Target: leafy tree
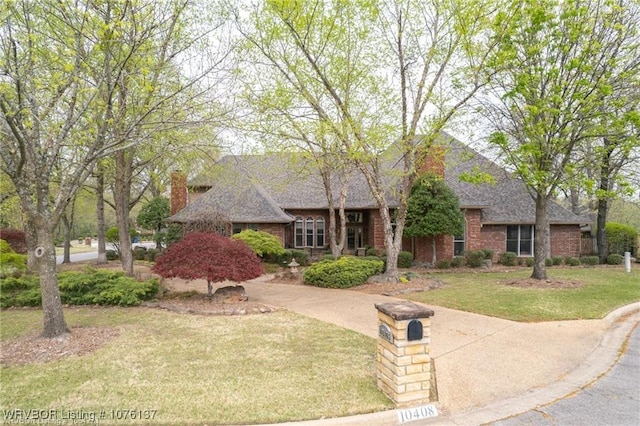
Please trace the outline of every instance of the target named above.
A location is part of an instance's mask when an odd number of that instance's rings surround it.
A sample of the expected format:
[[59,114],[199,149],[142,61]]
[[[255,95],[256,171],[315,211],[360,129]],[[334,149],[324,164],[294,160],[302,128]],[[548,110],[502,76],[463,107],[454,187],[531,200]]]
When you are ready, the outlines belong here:
[[199,279],[207,279],[208,296],[212,296],[212,283],[228,280],[236,282],[241,282],[258,277],[263,273],[262,264],[254,252],[242,241],[234,240],[218,234],[208,233],[189,233],[181,240],[169,246],[165,252],[156,259],[156,264],[152,267],[152,271],[167,279],[175,277],[188,280]]
[[464,216],[459,206],[457,196],[440,177],[430,174],[425,174],[418,178],[413,185],[408,201],[405,235],[412,237],[428,236],[432,238],[432,263],[436,265],[436,250],[435,237],[439,235],[458,235],[464,233]]
[[137,224],[145,229],[151,230],[155,231],[154,237],[156,242],[156,249],[162,250],[163,235],[161,231],[164,226],[164,221],[170,214],[170,203],[168,199],[164,197],[155,197],[141,208],[136,220]]
[[[132,148],[161,130],[174,126],[188,102],[193,102],[194,94],[204,93],[195,88],[195,81],[204,77],[210,68],[200,67],[202,55],[189,55],[203,37],[185,34],[186,23],[181,20],[191,3],[179,0],[168,0],[159,2],[140,0],[122,2],[118,0],[91,2],[14,0],[0,3],[0,70],[0,168],[14,184],[25,217],[30,269],[39,273],[43,301],[44,337],[54,337],[68,333],[57,282],[54,234],[73,196],[92,173],[98,160]],[[128,219],[121,210],[116,214],[121,230],[121,243],[128,243]],[[179,72],[180,65],[194,64],[189,74]],[[120,176],[130,179],[129,169],[123,169]],[[116,188],[118,194],[126,192],[126,185]],[[124,259],[131,259],[130,252],[124,250]],[[203,29],[194,19],[192,28]]]
[[[545,259],[550,257],[550,230],[547,209],[548,203],[562,187],[571,185],[575,164],[571,161],[578,147],[603,133],[599,120],[613,105],[606,100],[614,86],[612,76],[634,47],[630,43],[636,30],[630,19],[633,14],[626,0],[543,0],[534,2],[515,1],[500,13],[499,26],[507,29],[507,36],[501,42],[501,54],[488,68],[495,78],[485,102],[487,116],[495,130],[490,142],[501,151],[504,160],[526,184],[536,206],[533,279],[547,279]],[[631,66],[637,74],[639,64],[635,60]]]
[[[406,202],[420,163],[432,142],[439,136],[441,131],[487,81],[482,71],[486,62],[493,53],[497,38],[489,26],[495,5],[493,1],[457,0],[451,2],[402,0],[322,1],[295,2],[279,0],[262,3],[244,16],[248,16],[249,26],[240,29],[256,55],[251,58],[256,82],[246,90],[268,93],[292,120],[303,125],[312,120],[319,122],[316,128],[320,134],[338,142],[336,153],[346,159],[362,173],[376,202],[383,225],[385,247],[388,257],[385,274],[390,281],[399,281],[397,258],[401,247],[406,215]],[[394,142],[402,159],[397,167],[399,207],[392,218],[389,196],[381,154]]]

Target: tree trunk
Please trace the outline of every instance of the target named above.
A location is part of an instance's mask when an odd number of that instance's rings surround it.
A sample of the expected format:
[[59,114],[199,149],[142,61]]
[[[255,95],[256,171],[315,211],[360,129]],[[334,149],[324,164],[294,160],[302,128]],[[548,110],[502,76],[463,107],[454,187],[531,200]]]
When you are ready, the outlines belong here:
[[602,264],[606,263],[609,252],[608,244],[606,240],[605,228],[606,224],[609,206],[609,192],[611,188],[610,175],[611,174],[610,165],[611,157],[613,150],[612,144],[604,139],[605,149],[600,160],[600,173],[599,194],[597,201],[596,237],[599,262]]
[[596,234],[597,250],[599,258],[599,262],[602,264],[606,263],[606,260],[608,256],[608,243],[606,237],[605,229],[607,217],[608,204],[608,200],[605,198],[598,198],[598,207],[596,223]]
[[383,222],[384,231],[385,249],[387,254],[385,275],[388,282],[399,282],[398,259],[399,251],[399,247],[394,238],[394,234],[389,210],[386,205],[379,209]]
[[437,249],[436,242],[436,237],[434,236],[432,236],[432,265],[435,266],[437,262],[436,247]]
[[328,228],[329,244],[332,255],[336,258],[342,255],[346,239],[346,224],[345,205],[347,193],[347,181],[348,173],[345,177],[341,185],[340,197],[338,202],[339,232],[338,231],[338,224],[336,218],[336,209],[331,180],[331,172],[323,167],[320,167],[321,175],[329,208],[329,221]]
[[546,267],[546,259],[550,250],[549,225],[547,211],[547,198],[539,193],[536,197],[536,220],[534,236],[534,264],[531,278],[542,280],[548,279]]
[[120,256],[123,269],[128,276],[133,276],[133,256],[131,248],[131,241],[129,217],[129,203],[131,175],[131,160],[124,150],[115,153],[116,165],[116,169],[114,191],[114,201],[116,213],[116,218],[119,234]]
[[42,337],[51,338],[62,336],[69,333],[69,330],[64,317],[56,272],[56,260],[53,230],[50,226],[50,221],[44,217],[40,217],[29,221],[37,226],[35,230],[36,241],[31,241],[36,248],[29,252],[29,257],[33,259],[40,281],[41,297],[42,295],[43,323],[44,327]]
[[[38,239],[36,231],[37,230],[37,226],[32,218],[28,217],[26,218],[27,225],[25,229],[25,236],[27,248],[29,254],[27,257],[27,270],[29,273],[38,274],[38,267],[36,263],[36,258],[32,255],[35,251],[37,244]],[[25,211],[24,207],[22,211]]]
[[63,224],[64,232],[64,244],[63,259],[62,264],[71,263],[70,259],[71,237],[71,224],[67,215],[68,214],[62,214],[61,219]]
[[98,251],[98,257],[96,263],[99,265],[108,263],[106,252],[106,237],[104,207],[104,172],[100,166],[97,166],[98,171],[96,178],[96,193],[97,229]]

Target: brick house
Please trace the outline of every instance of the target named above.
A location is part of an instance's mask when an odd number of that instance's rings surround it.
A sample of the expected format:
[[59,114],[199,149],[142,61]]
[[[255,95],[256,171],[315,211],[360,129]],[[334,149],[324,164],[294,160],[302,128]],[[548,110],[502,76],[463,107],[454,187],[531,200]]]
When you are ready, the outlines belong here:
[[[298,154],[268,154],[258,155],[225,156],[219,160],[208,174],[209,178],[200,177],[187,183],[182,173],[172,175],[172,222],[187,222],[197,215],[213,211],[221,212],[231,222],[234,233],[248,228],[270,232],[279,237],[285,247],[309,250],[314,255],[325,251],[328,246],[328,204],[321,179],[313,162]],[[523,182],[483,156],[450,136],[443,134],[431,156],[426,161],[425,167],[441,175],[457,195],[466,220],[464,234],[457,236],[443,235],[436,238],[436,256],[438,260],[451,259],[469,250],[493,249],[495,258],[507,251],[515,252],[519,257],[533,256],[535,205]],[[384,248],[382,223],[377,206],[362,175],[356,171],[348,174],[348,188],[346,204],[347,234],[346,253],[356,253],[359,248]],[[581,256],[581,226],[590,221],[552,202],[549,206],[551,241],[551,256]],[[432,242],[430,237],[405,238],[403,250],[412,252],[416,261],[428,263],[432,260]],[[381,163],[390,171],[387,182],[389,188],[393,187],[394,169],[399,163],[398,157],[388,152],[381,156]],[[461,176],[479,172],[491,177],[492,183],[475,184],[462,181]],[[398,203],[390,196],[390,208]]]

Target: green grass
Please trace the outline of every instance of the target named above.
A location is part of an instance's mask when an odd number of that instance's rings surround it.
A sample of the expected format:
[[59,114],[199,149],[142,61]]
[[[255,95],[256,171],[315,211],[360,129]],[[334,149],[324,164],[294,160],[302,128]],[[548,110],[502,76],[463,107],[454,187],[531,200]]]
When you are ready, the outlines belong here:
[[446,272],[429,274],[445,282],[445,287],[427,292],[407,294],[405,298],[429,304],[518,321],[527,322],[602,318],[617,308],[640,300],[640,268],[635,265],[631,272],[627,274],[623,268],[608,268],[604,267],[588,268],[548,268],[549,278],[557,278],[581,281],[584,286],[576,288],[524,288],[506,285],[507,281],[530,276],[530,270],[522,270],[496,273],[490,272],[466,273]]
[[[137,308],[75,308],[64,311],[70,327],[89,326],[117,327],[120,335],[95,352],[81,357],[71,357],[46,363],[1,368],[0,409],[60,409],[98,412],[118,409],[157,410],[153,423],[198,424],[242,424],[291,421],[378,411],[392,408],[391,402],[377,389],[375,377],[375,340],[348,330],[288,312],[232,317],[187,315]],[[2,340],[41,330],[41,310],[6,310],[0,313]]]

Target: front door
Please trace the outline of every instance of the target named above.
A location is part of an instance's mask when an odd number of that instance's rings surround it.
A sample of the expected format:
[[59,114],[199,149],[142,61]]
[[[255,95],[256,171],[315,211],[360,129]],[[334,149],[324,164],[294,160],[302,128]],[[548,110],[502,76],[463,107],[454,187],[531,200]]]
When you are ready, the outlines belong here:
[[363,231],[362,226],[347,226],[347,250],[354,251],[358,248],[363,247]]

